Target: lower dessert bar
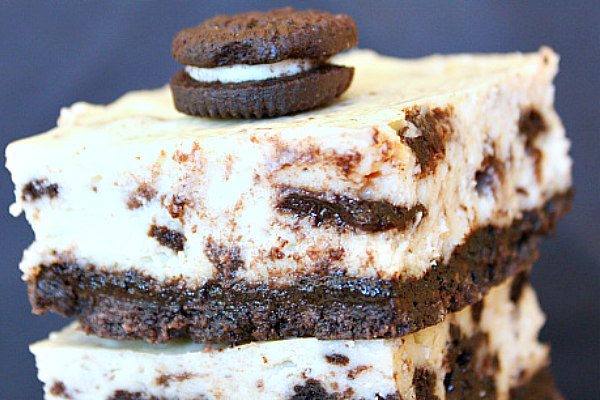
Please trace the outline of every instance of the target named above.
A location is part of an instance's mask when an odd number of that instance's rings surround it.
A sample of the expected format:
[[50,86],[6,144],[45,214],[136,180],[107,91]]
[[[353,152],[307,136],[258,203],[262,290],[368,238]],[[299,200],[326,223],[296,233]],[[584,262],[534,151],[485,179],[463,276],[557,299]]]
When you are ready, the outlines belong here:
[[70,326],[31,347],[39,369],[39,377],[45,384],[46,399],[70,399],[75,400],[98,399],[182,400],[201,399],[436,399],[493,399],[560,398],[547,372],[548,348],[536,340],[544,319],[526,273],[522,273],[490,291],[481,302],[450,315],[441,323],[402,338],[352,341],[304,338],[252,343],[234,347],[200,344],[184,341],[152,345],[142,341],[118,341],[84,335],[76,325]]

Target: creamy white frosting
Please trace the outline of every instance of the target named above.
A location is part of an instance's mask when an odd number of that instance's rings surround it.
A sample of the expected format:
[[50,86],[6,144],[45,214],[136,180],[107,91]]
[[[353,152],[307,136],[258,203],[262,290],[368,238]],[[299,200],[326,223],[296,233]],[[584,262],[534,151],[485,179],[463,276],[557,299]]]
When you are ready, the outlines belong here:
[[314,61],[309,59],[291,59],[276,63],[251,65],[239,64],[210,68],[202,68],[194,66],[185,66],[186,73],[193,79],[200,82],[211,82],[234,83],[258,80],[264,80],[281,77],[295,75],[308,70],[314,66]]

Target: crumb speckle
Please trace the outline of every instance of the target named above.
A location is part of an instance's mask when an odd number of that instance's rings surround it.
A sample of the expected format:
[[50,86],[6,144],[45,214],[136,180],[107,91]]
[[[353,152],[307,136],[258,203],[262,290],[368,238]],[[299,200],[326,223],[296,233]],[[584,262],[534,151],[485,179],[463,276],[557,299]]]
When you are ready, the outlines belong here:
[[146,183],[141,183],[135,191],[131,193],[129,197],[127,202],[127,206],[130,210],[137,209],[141,207],[149,202],[156,196],[157,192],[153,187]]
[[347,375],[349,379],[356,379],[357,376],[366,371],[372,368],[372,366],[360,365],[353,369],[348,371]]
[[63,382],[61,381],[55,381],[50,388],[49,391],[50,394],[56,397],[61,397],[65,399],[71,399],[70,395],[68,394],[65,386]]
[[156,384],[160,386],[167,387],[169,386],[171,382],[175,381],[178,382],[182,382],[189,379],[193,377],[194,375],[188,372],[182,372],[184,373],[176,374],[163,374],[157,377],[156,380]]
[[184,198],[174,195],[173,195],[172,199],[168,207],[169,212],[172,218],[179,219],[183,223],[183,217],[185,213],[185,208],[188,202]]

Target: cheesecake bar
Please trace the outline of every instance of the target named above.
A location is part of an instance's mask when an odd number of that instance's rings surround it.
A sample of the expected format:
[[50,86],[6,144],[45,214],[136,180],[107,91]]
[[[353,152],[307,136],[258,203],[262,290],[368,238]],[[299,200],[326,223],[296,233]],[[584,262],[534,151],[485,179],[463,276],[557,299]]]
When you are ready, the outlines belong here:
[[20,263],[34,313],[54,312],[77,317],[84,331],[116,340],[142,338],[155,343],[188,337],[198,342],[231,343],[298,337],[329,339],[396,338],[441,322],[446,315],[478,302],[489,289],[530,266],[536,258],[539,240],[569,208],[571,181],[569,143],[553,104],[558,57],[547,47],[535,53],[435,56],[413,60],[386,57],[363,49],[335,57],[335,64],[355,67],[355,79],[347,93],[329,107],[286,117],[258,120],[218,120],[190,117],[176,112],[168,88],[129,93],[108,106],[77,103],[61,112],[56,129],[9,144],[5,154],[15,187],[14,216],[24,211],[37,237]]
[[448,316],[444,322],[399,339],[379,339],[363,341],[322,341],[312,338],[305,338],[251,343],[231,348],[180,341],[166,344],[148,344],[143,341],[118,341],[87,336],[73,325],[30,347],[35,355],[41,381],[45,384],[46,399],[98,400],[103,399],[239,399],[241,395],[248,399],[463,399],[507,399],[522,390],[547,367],[548,348],[536,340],[544,320],[533,291],[527,283],[527,278],[522,274],[491,290],[481,302]]

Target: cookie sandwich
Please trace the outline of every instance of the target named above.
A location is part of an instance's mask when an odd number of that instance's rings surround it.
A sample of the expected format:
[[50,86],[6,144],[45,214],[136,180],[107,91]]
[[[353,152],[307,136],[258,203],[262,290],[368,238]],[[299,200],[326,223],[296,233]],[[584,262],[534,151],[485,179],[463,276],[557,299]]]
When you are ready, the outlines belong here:
[[230,16],[222,15],[208,20],[197,26],[182,30],[173,40],[172,51],[175,60],[185,67],[170,80],[176,109],[186,114],[217,118],[256,118],[280,116],[307,110],[330,103],[346,91],[352,80],[354,69],[329,63],[328,58],[357,45],[357,28],[352,18],[345,15],[334,15],[321,11],[299,11],[289,8],[263,12],[252,12]]

